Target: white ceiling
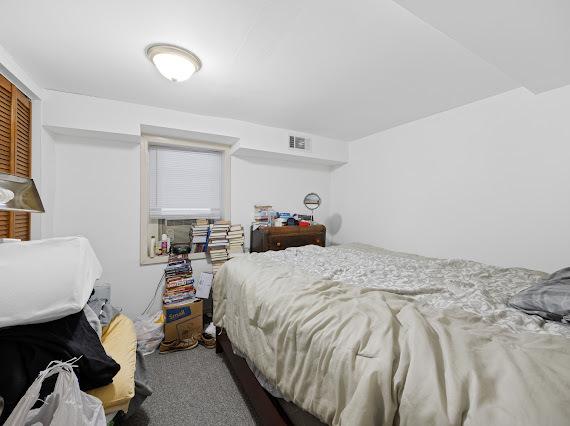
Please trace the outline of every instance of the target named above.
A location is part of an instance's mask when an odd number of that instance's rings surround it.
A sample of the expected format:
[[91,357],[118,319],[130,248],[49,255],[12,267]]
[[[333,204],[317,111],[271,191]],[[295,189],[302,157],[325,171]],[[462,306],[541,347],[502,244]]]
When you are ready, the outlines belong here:
[[538,93],[570,84],[570,2],[566,0],[485,0],[469,1],[447,0],[394,0],[399,4],[405,7],[422,19],[463,45],[533,92]]
[[[215,0],[103,0],[93,1],[59,0],[55,1],[3,0],[0,18],[0,43],[42,87],[52,89],[163,107],[207,115],[233,118],[346,140],[350,140],[515,88],[520,85],[497,68],[390,0],[341,1],[337,0]],[[144,55],[145,46],[157,42],[178,44],[195,52],[203,61],[203,69],[186,82],[174,84],[161,77]]]

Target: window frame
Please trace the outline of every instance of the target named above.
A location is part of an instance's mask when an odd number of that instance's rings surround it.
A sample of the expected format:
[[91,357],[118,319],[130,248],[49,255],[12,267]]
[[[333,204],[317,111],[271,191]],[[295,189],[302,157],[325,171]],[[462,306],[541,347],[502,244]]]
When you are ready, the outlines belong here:
[[[141,136],[140,151],[140,264],[143,265],[167,263],[167,259],[163,257],[157,257],[151,258],[148,254],[148,242],[150,238],[150,227],[151,223],[149,207],[149,146],[161,146],[173,148],[178,148],[220,152],[222,156],[222,220],[231,220],[230,216],[231,208],[231,175],[230,146],[216,143],[201,141],[169,138],[147,135]],[[206,259],[206,253],[194,253],[189,255],[189,259]]]

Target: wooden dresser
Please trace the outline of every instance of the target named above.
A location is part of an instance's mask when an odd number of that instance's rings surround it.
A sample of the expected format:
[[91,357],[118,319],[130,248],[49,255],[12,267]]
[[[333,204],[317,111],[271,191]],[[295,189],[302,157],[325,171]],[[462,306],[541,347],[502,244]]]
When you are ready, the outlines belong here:
[[326,233],[326,227],[323,225],[313,225],[308,227],[291,226],[275,227],[261,227],[255,230],[251,231],[250,246],[250,252],[263,252],[271,250],[282,250],[291,247],[296,247],[313,244],[325,247]]

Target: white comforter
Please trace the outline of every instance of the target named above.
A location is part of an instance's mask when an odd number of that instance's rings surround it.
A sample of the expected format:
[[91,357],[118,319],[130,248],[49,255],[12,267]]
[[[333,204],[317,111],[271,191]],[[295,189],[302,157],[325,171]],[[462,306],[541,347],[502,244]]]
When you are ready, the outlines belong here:
[[225,328],[236,349],[249,358],[266,378],[287,398],[327,423],[351,425],[376,425],[381,424],[424,425],[468,424],[473,425],[565,425],[570,417],[570,345],[565,328],[550,326],[506,308],[504,304],[508,295],[543,277],[542,273],[519,269],[495,268],[471,262],[430,259],[361,246],[325,248],[311,247],[247,256],[229,261],[217,275],[214,285],[215,323]]

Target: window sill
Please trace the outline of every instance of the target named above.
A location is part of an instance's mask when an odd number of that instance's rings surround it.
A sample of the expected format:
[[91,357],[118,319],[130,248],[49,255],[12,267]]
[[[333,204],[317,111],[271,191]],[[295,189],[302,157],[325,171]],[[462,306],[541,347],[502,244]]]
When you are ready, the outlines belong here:
[[[156,256],[153,258],[146,256],[142,258],[140,263],[141,265],[164,264],[168,263],[168,255],[161,256]],[[206,259],[206,253],[191,253],[188,257],[191,261],[193,260]]]

